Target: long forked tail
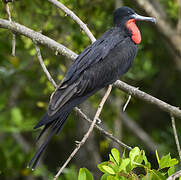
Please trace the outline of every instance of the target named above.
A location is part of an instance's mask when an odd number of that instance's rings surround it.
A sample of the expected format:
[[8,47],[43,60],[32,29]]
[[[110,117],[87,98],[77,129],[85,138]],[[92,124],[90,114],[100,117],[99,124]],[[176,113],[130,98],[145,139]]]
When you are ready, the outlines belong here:
[[[28,165],[28,168],[32,166],[32,170],[35,169],[41,156],[48,144],[48,143],[53,135],[56,133],[58,133],[62,128],[67,118],[70,113],[70,111],[67,112],[62,114],[61,115],[61,116],[56,119],[55,118],[52,122],[52,119],[49,123],[48,122],[45,126],[41,131],[37,139],[37,141],[38,141],[47,129],[50,128],[50,132],[47,136],[47,137],[43,143],[39,148],[31,160]],[[44,118],[47,118],[48,115],[46,114],[45,113]],[[43,121],[43,118],[42,119]],[[35,127],[36,129],[36,126]]]
[[31,165],[33,170],[36,166],[42,154],[51,138],[55,133],[58,134],[62,128],[71,110],[76,106],[87,99],[90,96],[95,93],[98,89],[95,89],[95,90],[84,96],[80,96],[75,98],[68,102],[57,112],[52,116],[50,118],[47,113],[41,119],[34,128],[38,128],[42,126],[44,126],[44,127],[41,131],[37,139],[37,142],[48,128],[49,130],[50,128],[50,132],[47,137],[47,138],[37,151],[36,153],[28,165],[28,167],[31,167]]

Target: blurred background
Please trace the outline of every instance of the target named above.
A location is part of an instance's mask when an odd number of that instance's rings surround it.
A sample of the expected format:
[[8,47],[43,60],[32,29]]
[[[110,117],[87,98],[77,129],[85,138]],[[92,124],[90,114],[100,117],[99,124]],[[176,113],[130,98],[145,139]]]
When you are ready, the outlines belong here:
[[[11,47],[12,35],[10,31],[5,29],[0,29],[0,179],[8,180],[11,179],[26,179],[30,180],[43,179],[43,180],[50,179],[54,176],[58,169],[65,161],[76,146],[75,141],[79,141],[87,130],[89,124],[80,118],[76,113],[72,112],[61,133],[57,136],[53,137],[36,170],[32,171],[26,168],[27,164],[39,145],[34,142],[40,130],[33,130],[33,127],[46,111],[50,96],[54,89],[46,77],[40,66],[36,56],[36,50],[31,40],[23,36],[17,35],[16,42],[16,57],[11,56]],[[127,0],[123,1],[117,0],[61,0],[61,2],[76,13],[88,26],[96,38],[100,37],[106,30],[113,26],[112,17],[114,9],[124,5],[131,7],[140,15],[155,16],[157,19],[157,25],[145,22],[137,22],[142,34],[142,41],[139,47],[139,51],[132,68],[121,80],[142,90],[166,102],[178,107],[181,107],[181,50],[179,51],[181,39],[181,6],[177,0]],[[153,166],[157,166],[155,158],[155,150],[157,149],[160,155],[164,155],[170,152],[172,157],[179,159],[174,139],[171,123],[170,116],[156,107],[148,104],[138,99],[132,98],[124,114],[122,112],[122,107],[129,95],[114,88],[101,114],[102,123],[101,126],[121,140],[132,147],[137,146],[145,150]],[[36,1],[15,1],[9,5],[13,20],[45,35],[63,44],[78,54],[91,43],[89,39],[76,23],[62,11],[57,9],[47,1],[42,0]],[[95,129],[86,143],[80,150],[65,170],[64,175],[59,179],[66,180],[76,179],[79,167],[87,167],[94,175],[96,180],[100,173],[96,166],[101,162],[108,159],[108,154],[112,147],[117,147],[121,152],[122,148],[102,135]],[[48,69],[57,83],[62,80],[67,69],[71,65],[72,61],[61,55],[57,55],[51,50],[46,47],[41,47],[43,58]],[[105,91],[105,89],[97,93],[82,105],[80,107],[89,117],[93,118],[97,107]],[[8,19],[3,3],[0,1],[0,18]],[[176,118],[176,122],[179,138],[181,138],[181,120]]]

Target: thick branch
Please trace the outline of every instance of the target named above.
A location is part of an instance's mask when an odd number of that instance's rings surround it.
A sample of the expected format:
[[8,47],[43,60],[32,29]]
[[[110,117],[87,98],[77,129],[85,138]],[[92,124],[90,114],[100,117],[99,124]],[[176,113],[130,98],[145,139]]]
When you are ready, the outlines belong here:
[[52,3],[56,6],[56,7],[61,9],[63,11],[69,16],[78,24],[79,24],[81,28],[88,36],[92,42],[92,43],[97,40],[95,38],[93,35],[86,25],[87,24],[84,24],[76,14],[61,3],[59,1],[55,0],[47,0]]
[[171,104],[165,103],[165,102],[158,99],[144,92],[139,90],[139,89],[129,85],[123,82],[118,80],[114,84],[115,87],[119,88],[119,89],[124,91],[131,95],[144,101],[154,105],[158,107],[160,109],[169,113],[171,112],[172,113],[173,111],[173,115],[174,115],[179,118],[181,119],[181,110],[179,110],[179,108],[169,105]]
[[44,45],[55,51],[56,51],[65,56],[71,59],[74,59],[78,56],[74,52],[62,45],[48,37],[43,35],[40,33],[28,28],[24,26],[14,22],[10,22],[6,20],[0,18],[0,28],[5,28],[20,34],[25,36],[37,42],[42,45]]

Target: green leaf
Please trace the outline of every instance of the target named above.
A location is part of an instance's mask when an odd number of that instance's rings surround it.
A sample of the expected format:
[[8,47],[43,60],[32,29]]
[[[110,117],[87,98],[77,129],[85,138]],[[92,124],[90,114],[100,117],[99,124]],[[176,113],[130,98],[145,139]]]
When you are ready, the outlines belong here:
[[125,152],[125,148],[122,155],[122,159],[125,159],[126,157]]
[[80,168],[78,178],[78,180],[94,180],[93,176],[92,175],[88,169],[86,168]]
[[174,166],[174,165],[178,164],[178,160],[174,159],[171,159],[171,158],[170,154],[167,155],[162,157],[160,161],[159,168],[162,169],[168,167]]
[[107,180],[107,178],[109,175],[110,174],[106,173],[101,177],[101,180]]
[[114,175],[115,174],[114,170],[110,167],[105,165],[103,165],[102,168],[108,173]]
[[127,159],[123,159],[119,167],[119,172],[122,171],[126,171],[126,168],[129,163],[130,163],[130,159],[128,157]]
[[168,176],[170,176],[175,173],[175,167],[173,166],[169,168],[168,171]]
[[116,161],[110,153],[109,156],[110,161],[114,163],[115,165],[116,163]]
[[140,149],[137,147],[136,147],[130,151],[129,156],[132,161],[134,161],[135,157],[139,155],[140,153]]
[[111,151],[113,157],[118,165],[119,165],[120,161],[119,151],[115,148],[114,147]]
[[111,175],[107,176],[107,180],[120,180],[116,177],[112,176],[109,176]]
[[78,180],[86,180],[86,173],[83,169],[82,167],[79,171],[78,178]]
[[102,167],[102,166],[107,165],[108,165],[108,162],[102,162],[102,163],[97,165],[98,168],[101,172],[106,173],[106,172]]
[[135,157],[134,163],[135,162],[139,164],[141,164],[143,161],[143,156],[141,152],[143,151],[141,151],[139,155]]
[[177,159],[173,158],[174,159],[171,159],[169,163],[169,167],[173,166],[177,164],[178,164],[179,161]]
[[160,164],[160,161],[157,149],[156,151],[155,151],[158,164]]

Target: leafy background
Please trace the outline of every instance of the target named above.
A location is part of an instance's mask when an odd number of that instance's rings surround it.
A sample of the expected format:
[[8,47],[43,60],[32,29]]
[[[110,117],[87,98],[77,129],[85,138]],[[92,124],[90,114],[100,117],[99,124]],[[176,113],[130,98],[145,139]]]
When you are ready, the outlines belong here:
[[[52,139],[40,163],[40,166],[33,172],[26,168],[28,162],[31,158],[37,147],[35,140],[40,130],[33,130],[33,127],[36,123],[46,111],[50,95],[53,91],[53,87],[48,81],[41,68],[37,59],[35,49],[31,40],[25,37],[17,35],[16,46],[16,57],[11,57],[11,45],[12,35],[9,30],[0,29],[0,179],[50,179],[57,171],[58,167],[62,165],[75,146],[75,141],[80,139],[87,130],[87,123],[85,123],[74,113],[71,114],[62,132],[57,136]],[[168,47],[168,41],[158,29],[152,24],[139,21],[138,25],[142,33],[142,41],[134,64],[131,70],[121,79],[129,84],[133,85],[150,94],[162,100],[179,107],[181,106],[181,74],[173,60],[175,56]],[[33,29],[63,44],[72,50],[79,54],[84,48],[90,44],[90,40],[74,21],[47,1],[42,0],[36,1],[16,1],[10,5],[13,20]],[[170,152],[172,156],[178,159],[178,155],[171,126],[171,121],[169,115],[153,106],[136,99],[132,98],[130,103],[126,111],[129,117],[141,127],[151,138],[156,145],[159,153],[164,154]],[[112,26],[112,14],[115,8],[115,0],[61,0],[65,5],[76,13],[88,26],[97,39],[102,33]],[[120,116],[122,102],[126,101],[128,95],[115,89],[114,89],[102,113],[103,124],[105,128],[114,134],[120,139],[131,146],[138,146],[145,151],[151,163],[156,167],[156,160],[152,150],[135,135],[133,131],[128,129],[124,124]],[[79,167],[88,167],[93,173],[96,178],[101,175],[100,171],[96,168],[96,164],[108,159],[108,153],[112,147],[117,146],[103,137],[99,132],[95,131],[89,140],[72,161],[66,169],[64,175],[59,179],[76,179]],[[45,63],[56,82],[60,82],[69,66],[73,62],[60,55],[56,56],[54,52],[45,47],[41,47],[42,53]],[[178,5],[176,0],[159,0],[163,6],[169,22],[175,27],[178,20]],[[92,97],[82,106],[83,110],[92,117],[101,98],[100,92]],[[145,15],[145,12],[132,0],[123,1],[124,5],[130,6],[139,14]],[[0,17],[7,19],[7,15],[2,2],[0,2]],[[176,122],[179,137],[181,138],[181,124],[179,118]]]

